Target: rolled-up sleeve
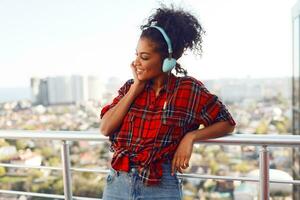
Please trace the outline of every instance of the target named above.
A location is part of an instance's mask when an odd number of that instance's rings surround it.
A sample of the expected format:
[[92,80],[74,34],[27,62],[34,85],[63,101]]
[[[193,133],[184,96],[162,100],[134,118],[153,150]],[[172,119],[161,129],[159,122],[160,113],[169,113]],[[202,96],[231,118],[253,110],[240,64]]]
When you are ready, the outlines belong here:
[[112,103],[105,105],[101,110],[100,115],[101,120],[102,118],[108,110],[109,110],[117,104],[124,96],[128,91],[132,83],[133,83],[133,79],[131,79],[127,81],[118,91],[118,95],[113,99]]
[[236,124],[233,118],[226,107],[219,99],[217,96],[211,93],[202,85],[201,88],[199,105],[198,115],[201,125],[202,123],[205,127],[217,122],[224,121],[228,121],[232,126],[236,125]]

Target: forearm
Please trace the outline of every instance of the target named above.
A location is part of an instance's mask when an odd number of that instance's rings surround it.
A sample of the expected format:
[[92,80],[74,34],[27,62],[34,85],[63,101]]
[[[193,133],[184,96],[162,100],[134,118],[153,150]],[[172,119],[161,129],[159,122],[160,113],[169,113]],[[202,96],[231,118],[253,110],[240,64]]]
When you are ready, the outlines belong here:
[[122,99],[112,108],[108,111],[105,114],[102,118],[100,124],[100,131],[103,135],[108,136],[116,130],[121,124],[131,105],[137,96],[139,94],[133,89],[133,85]]
[[217,122],[209,126],[202,129],[198,129],[188,133],[194,142],[207,139],[216,138],[224,136],[232,132],[233,132],[234,128],[228,121],[224,121],[220,122]]

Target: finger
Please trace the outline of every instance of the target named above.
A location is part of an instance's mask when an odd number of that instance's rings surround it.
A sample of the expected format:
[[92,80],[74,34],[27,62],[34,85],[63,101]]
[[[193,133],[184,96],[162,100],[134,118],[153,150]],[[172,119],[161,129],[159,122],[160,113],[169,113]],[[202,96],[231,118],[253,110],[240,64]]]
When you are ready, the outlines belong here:
[[178,171],[179,170],[181,166],[181,158],[179,157],[178,156],[176,160],[175,167]]
[[180,166],[178,171],[182,174],[183,173],[183,169],[185,169],[181,166]]
[[132,69],[135,69],[134,60],[130,65]]
[[134,59],[131,63],[131,65],[135,66],[135,61]]
[[182,164],[183,168],[184,169],[185,169],[189,167],[189,160],[190,159],[186,158],[184,160],[183,166]]
[[182,173],[182,168],[180,167],[176,169],[178,170],[177,171],[182,174],[183,172]]
[[181,166],[182,169],[186,169],[190,166],[186,165]]
[[185,166],[184,161],[185,160],[184,157],[182,157],[178,159],[178,162],[176,167],[178,171],[178,172],[183,173],[183,171],[182,171],[184,168],[184,164]]
[[172,161],[171,174],[173,177],[175,170],[176,156],[174,156]]
[[178,172],[183,173],[183,170],[187,168],[189,166],[188,161],[189,160],[185,157],[181,157],[183,158],[177,159],[179,160],[176,166],[175,167],[177,168]]
[[185,167],[187,167],[185,169],[189,167],[189,163],[185,163]]
[[178,168],[183,168],[185,165],[185,159],[186,161],[185,157],[181,157],[180,160],[180,162],[178,164]]

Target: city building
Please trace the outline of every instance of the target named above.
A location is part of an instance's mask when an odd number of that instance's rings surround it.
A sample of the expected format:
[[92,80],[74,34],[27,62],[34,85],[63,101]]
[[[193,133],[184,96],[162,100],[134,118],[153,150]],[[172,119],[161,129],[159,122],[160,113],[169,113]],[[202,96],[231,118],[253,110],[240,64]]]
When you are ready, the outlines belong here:
[[103,94],[105,90],[104,84],[102,82],[98,77],[94,76],[89,76],[87,77],[88,81],[88,99],[91,100],[99,100],[101,99]]
[[[227,79],[213,80],[205,81],[205,84],[209,90],[213,93],[217,94],[222,101],[226,103],[235,102],[241,102],[245,100],[252,100],[261,101],[265,99],[281,96],[288,99],[291,97],[291,89],[290,91],[291,86],[289,77],[281,77],[279,78],[263,78],[233,79]],[[275,91],[274,88],[278,88]]]
[[30,82],[31,88],[31,98],[32,102],[36,104],[49,105],[48,98],[48,88],[47,81],[46,79],[42,79],[38,78],[34,77],[36,78],[31,78]]
[[90,100],[100,100],[104,92],[103,85],[98,77],[92,76],[84,76],[74,75],[72,76],[59,76],[43,78],[44,79],[36,78],[31,78],[31,86],[32,102],[37,105],[40,104],[45,105],[43,106],[62,104],[70,104]]

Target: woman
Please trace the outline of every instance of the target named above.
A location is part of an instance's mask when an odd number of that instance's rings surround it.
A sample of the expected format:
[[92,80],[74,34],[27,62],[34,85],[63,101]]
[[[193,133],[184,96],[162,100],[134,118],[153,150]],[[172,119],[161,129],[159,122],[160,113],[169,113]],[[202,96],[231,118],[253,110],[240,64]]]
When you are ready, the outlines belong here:
[[[197,19],[191,14],[180,9],[170,8],[163,6],[148,18],[147,24],[141,26],[142,32],[136,48],[136,59],[132,62],[131,67],[134,78],[128,81],[120,88],[118,96],[114,98],[113,102],[102,109],[100,129],[101,133],[110,138],[111,144],[111,149],[114,153],[111,163],[111,168],[103,196],[103,200],[126,199],[161,199],[170,200],[181,199],[182,193],[180,183],[176,175],[176,171],[181,172],[189,166],[189,162],[192,152],[194,142],[206,139],[220,137],[233,131],[235,126],[235,122],[226,108],[215,95],[211,94],[199,80],[186,75],[186,71],[175,61],[181,57],[185,50],[190,49],[201,55],[201,49],[203,29]],[[176,72],[181,73],[185,76],[177,77],[171,72],[174,67]],[[200,124],[204,125],[204,129],[199,129]]]

